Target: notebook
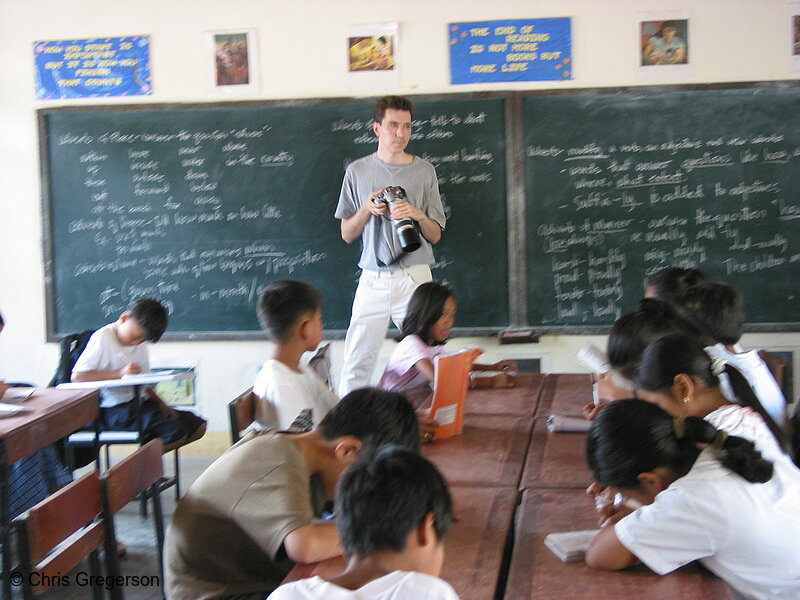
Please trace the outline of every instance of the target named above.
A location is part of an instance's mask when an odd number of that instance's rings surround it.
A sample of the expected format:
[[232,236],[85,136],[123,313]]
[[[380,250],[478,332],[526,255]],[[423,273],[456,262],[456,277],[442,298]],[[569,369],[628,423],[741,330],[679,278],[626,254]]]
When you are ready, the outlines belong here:
[[567,532],[551,533],[545,537],[544,543],[558,558],[564,562],[578,562],[583,561],[589,544],[599,532],[599,529],[587,530]]

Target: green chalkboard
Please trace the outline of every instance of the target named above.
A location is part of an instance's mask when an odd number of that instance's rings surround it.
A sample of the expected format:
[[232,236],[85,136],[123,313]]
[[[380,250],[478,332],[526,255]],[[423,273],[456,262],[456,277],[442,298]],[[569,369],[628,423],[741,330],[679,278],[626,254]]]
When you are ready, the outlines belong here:
[[531,325],[579,327],[611,324],[621,313],[633,309],[643,294],[644,277],[667,265],[700,267],[711,279],[727,281],[744,292],[748,324],[776,328],[800,323],[800,88],[785,86],[752,85],[741,89],[592,90],[525,97],[523,101],[525,172],[527,319]]
[[[348,246],[340,239],[339,222],[333,216],[346,164],[375,150],[376,142],[370,126],[372,100],[347,100],[181,105],[93,106],[39,110],[49,339],[112,321],[134,298],[146,295],[161,298],[171,310],[169,335],[178,338],[248,337],[259,330],[254,308],[260,291],[274,279],[290,277],[312,282],[323,293],[326,330],[334,335],[347,327],[357,276],[358,242]],[[411,151],[435,164],[449,220],[443,239],[435,248],[434,278],[450,281],[459,298],[459,327],[497,329],[509,324],[506,257],[505,100],[499,96],[418,97]]]

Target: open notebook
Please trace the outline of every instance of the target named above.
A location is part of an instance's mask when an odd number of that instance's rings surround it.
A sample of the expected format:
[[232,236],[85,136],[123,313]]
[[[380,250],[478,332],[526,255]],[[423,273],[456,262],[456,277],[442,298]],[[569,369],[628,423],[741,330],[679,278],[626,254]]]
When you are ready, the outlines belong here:
[[469,380],[469,374],[473,363],[478,356],[483,353],[481,349],[464,349],[451,354],[440,355],[434,358],[435,375],[433,396],[429,416],[439,423],[433,439],[442,439],[461,433],[463,426],[464,407]]

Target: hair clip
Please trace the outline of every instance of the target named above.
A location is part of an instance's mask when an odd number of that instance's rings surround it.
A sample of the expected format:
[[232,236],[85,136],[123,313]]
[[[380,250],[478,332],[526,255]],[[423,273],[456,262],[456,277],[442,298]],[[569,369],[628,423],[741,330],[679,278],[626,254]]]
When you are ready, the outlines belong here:
[[673,416],[672,421],[673,430],[677,439],[682,439],[684,435],[685,431],[685,417],[682,415]]
[[722,374],[725,370],[725,366],[728,361],[720,357],[712,358],[711,366],[711,370],[714,375],[718,376]]
[[722,452],[724,448],[726,440],[728,439],[728,433],[720,430],[717,433],[714,439],[711,444],[711,447],[718,452]]

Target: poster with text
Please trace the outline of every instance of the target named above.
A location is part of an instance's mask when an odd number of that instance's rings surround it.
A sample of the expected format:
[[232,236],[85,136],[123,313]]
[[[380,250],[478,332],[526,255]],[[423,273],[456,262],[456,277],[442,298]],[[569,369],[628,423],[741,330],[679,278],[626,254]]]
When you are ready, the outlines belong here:
[[571,35],[571,18],[542,18],[536,19],[451,23],[448,30],[452,84],[516,81],[567,80],[572,78]]
[[53,41],[39,41],[34,43],[34,55],[37,98],[41,100],[67,98],[149,95],[152,91],[149,55],[149,36],[125,37]]

